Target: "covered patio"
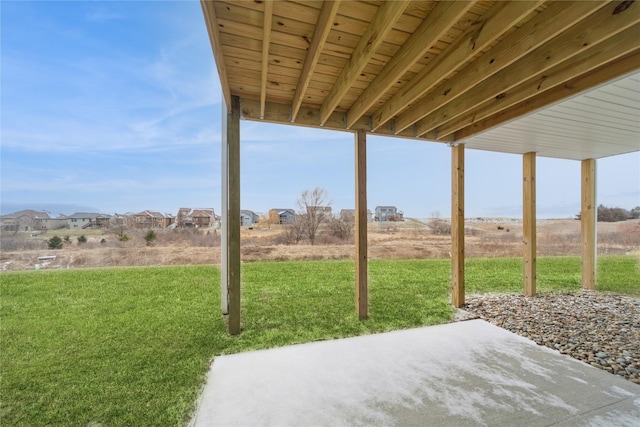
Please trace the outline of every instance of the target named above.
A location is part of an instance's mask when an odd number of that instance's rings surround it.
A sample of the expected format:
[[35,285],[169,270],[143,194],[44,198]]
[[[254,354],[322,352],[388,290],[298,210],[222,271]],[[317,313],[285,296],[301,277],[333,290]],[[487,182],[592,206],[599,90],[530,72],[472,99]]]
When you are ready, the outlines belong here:
[[224,96],[222,156],[222,311],[229,316],[229,334],[241,332],[240,281],[240,119],[353,132],[355,160],[355,308],[360,319],[368,316],[367,253],[367,134],[372,134],[444,144],[451,146],[451,304],[457,308],[465,305],[464,272],[464,211],[465,149],[477,149],[522,155],[524,257],[523,291],[531,296],[536,294],[536,158],[540,156],[580,161],[582,165],[581,185],[582,287],[596,289],[596,159],[640,150],[640,3],[629,1],[612,2],[498,1],[242,1],[200,0]]

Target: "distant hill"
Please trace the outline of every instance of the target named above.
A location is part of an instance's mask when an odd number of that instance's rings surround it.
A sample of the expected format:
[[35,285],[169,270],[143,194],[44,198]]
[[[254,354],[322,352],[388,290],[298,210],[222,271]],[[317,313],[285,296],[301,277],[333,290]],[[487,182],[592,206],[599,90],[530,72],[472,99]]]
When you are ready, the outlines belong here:
[[55,217],[59,214],[68,215],[78,212],[100,212],[100,210],[95,207],[85,205],[57,203],[20,203],[4,202],[4,201],[0,203],[0,215],[6,215],[21,211],[30,210],[41,212],[48,212],[50,217]]

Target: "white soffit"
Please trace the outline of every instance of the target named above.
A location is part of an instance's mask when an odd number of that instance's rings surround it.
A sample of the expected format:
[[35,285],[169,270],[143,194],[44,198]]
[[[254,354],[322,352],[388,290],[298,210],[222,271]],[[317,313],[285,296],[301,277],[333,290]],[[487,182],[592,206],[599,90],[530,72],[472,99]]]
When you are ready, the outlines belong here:
[[527,152],[536,152],[538,156],[579,160],[604,157],[640,151],[640,72],[626,77],[581,94],[463,141],[467,148],[491,151],[523,154]]

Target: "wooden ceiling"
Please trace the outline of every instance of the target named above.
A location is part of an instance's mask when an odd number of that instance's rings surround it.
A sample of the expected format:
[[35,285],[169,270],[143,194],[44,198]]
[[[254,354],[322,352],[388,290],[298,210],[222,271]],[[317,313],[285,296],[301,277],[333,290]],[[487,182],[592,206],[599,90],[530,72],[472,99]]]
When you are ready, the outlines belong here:
[[[200,0],[227,106],[233,96],[239,96],[243,119],[352,131],[360,128],[375,134],[449,143],[466,143],[475,148],[509,152],[535,151],[545,156],[582,159],[640,150],[640,103],[637,78],[630,78],[629,93],[617,94],[627,102],[609,114],[622,114],[632,124],[625,143],[601,152],[578,149],[585,141],[573,140],[568,145],[560,138],[553,149],[516,139],[513,132],[491,144],[478,142],[477,136],[493,128],[495,133],[514,120],[640,70],[640,2],[574,1],[301,1]],[[567,120],[566,125],[580,128],[580,121]],[[608,142],[599,135],[595,145]],[[614,105],[620,99],[608,98]]]

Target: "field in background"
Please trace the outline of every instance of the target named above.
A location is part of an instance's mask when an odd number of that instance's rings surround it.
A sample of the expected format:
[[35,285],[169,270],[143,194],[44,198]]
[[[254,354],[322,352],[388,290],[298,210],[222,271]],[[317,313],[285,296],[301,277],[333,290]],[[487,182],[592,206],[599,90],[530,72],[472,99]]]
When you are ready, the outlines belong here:
[[[220,264],[220,232],[215,229],[204,230],[190,229],[156,230],[157,240],[153,246],[147,246],[144,237],[147,230],[127,230],[128,241],[119,241],[117,235],[101,230],[62,230],[33,235],[24,233],[2,236],[2,251],[0,255],[0,268],[5,271],[10,270],[49,269],[88,267]],[[448,219],[438,219],[440,227],[433,227],[433,219],[409,219],[399,222],[373,222],[368,224],[369,259],[434,259],[449,258],[450,237],[446,231],[449,223]],[[314,246],[307,244],[304,240],[297,244],[288,244],[287,233],[280,225],[266,229],[243,227],[241,234],[242,261],[276,260],[280,261],[295,260],[352,259],[354,252],[353,238],[342,240],[325,233],[318,237]],[[522,220],[498,218],[466,220],[466,257],[518,257],[522,255]],[[580,222],[572,219],[538,220],[538,256],[568,256],[580,254]],[[598,254],[605,255],[640,254],[640,220],[629,220],[624,222],[598,223]],[[70,243],[59,250],[47,250],[46,240],[55,235],[62,237],[69,236]],[[79,244],[76,239],[83,234],[88,242]],[[54,255],[55,259],[50,260],[38,258]]]

